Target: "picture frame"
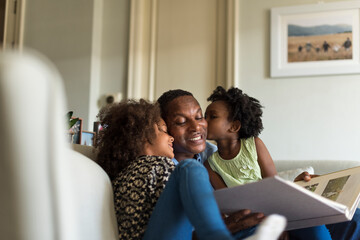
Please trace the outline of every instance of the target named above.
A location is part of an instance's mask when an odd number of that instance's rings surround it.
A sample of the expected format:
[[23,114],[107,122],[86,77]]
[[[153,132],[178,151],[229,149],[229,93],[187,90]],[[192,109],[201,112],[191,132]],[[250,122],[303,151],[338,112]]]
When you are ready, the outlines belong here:
[[[78,118],[78,121],[69,129],[69,133],[71,136],[71,138],[70,143],[75,144],[80,144],[81,142],[81,135],[83,124],[83,120],[82,118]],[[71,119],[75,119],[75,117],[71,117]]]
[[94,146],[96,138],[96,134],[95,132],[87,131],[82,131],[81,136],[81,145],[92,146]]
[[[353,74],[360,73],[359,30],[359,19],[360,1],[344,1],[340,2],[324,3],[285,7],[271,8],[270,77],[278,77],[307,76],[341,74]],[[350,46],[344,44],[350,39]],[[326,25],[331,27],[326,28]]]

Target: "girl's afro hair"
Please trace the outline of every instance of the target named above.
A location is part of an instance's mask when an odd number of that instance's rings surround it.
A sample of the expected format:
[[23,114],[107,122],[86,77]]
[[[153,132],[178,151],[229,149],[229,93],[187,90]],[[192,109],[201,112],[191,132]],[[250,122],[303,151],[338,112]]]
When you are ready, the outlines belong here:
[[242,124],[239,133],[239,139],[243,139],[251,137],[256,137],[260,134],[263,129],[263,126],[261,118],[262,116],[262,107],[257,99],[250,97],[242,92],[239,88],[231,87],[227,92],[222,86],[218,86],[213,92],[207,100],[212,102],[217,101],[223,101],[227,104],[229,111],[229,120],[232,121],[238,120]]

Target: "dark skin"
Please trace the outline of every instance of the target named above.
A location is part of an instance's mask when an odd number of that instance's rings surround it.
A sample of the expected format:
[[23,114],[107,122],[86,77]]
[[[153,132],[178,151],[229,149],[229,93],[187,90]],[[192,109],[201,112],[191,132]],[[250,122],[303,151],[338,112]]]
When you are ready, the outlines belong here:
[[[208,134],[207,139],[216,141],[218,148],[218,152],[221,158],[227,160],[235,158],[239,153],[241,146],[241,142],[238,138],[238,134],[241,128],[241,122],[237,120],[231,121],[229,115],[229,109],[227,103],[221,100],[219,100],[210,104],[207,108],[205,113],[208,124]],[[262,178],[271,177],[277,174],[274,164],[269,152],[261,139],[257,137],[254,139],[258,158],[258,161],[261,171]],[[209,174],[210,181],[214,189],[228,188],[220,175],[211,169],[211,168],[207,160],[203,163]],[[289,236],[285,231],[281,236],[280,239],[287,240]]]
[[313,178],[318,176],[320,175],[312,175],[307,172],[303,172],[294,179],[294,182],[301,181],[305,181],[307,182],[311,180],[311,178]]
[[[173,145],[174,149],[175,158],[179,161],[189,158],[194,158],[194,155],[204,151],[206,147],[207,123],[204,119],[200,105],[194,97],[190,96],[181,96],[171,101],[168,108],[165,119],[164,119],[168,127],[168,132],[174,139]],[[233,233],[249,228],[258,224],[264,219],[264,213],[253,213],[249,210],[241,210],[230,215],[224,219],[224,221],[230,231]]]
[[170,135],[174,137],[174,150],[175,158],[179,161],[189,158],[193,158],[195,154],[199,153],[205,150],[206,145],[205,145],[207,129],[207,123],[203,116],[202,111],[199,105],[195,99],[191,96],[182,96],[175,99],[169,103],[169,107],[165,119],[164,119],[168,127],[168,131]]
[[[230,120],[228,104],[225,101],[219,100],[212,103],[207,107],[206,114],[206,119],[208,123],[208,134],[207,139],[216,141],[218,148],[218,152],[221,158],[227,160],[234,159],[238,154],[241,147],[241,142],[238,138],[238,135],[241,128],[241,123],[237,120]],[[262,178],[271,177],[277,174],[275,166],[269,152],[261,139],[257,137],[254,139],[256,148],[259,166],[260,166]],[[227,187],[220,175],[213,171],[209,165],[208,160],[204,164],[208,171],[211,183],[215,189],[225,188]]]
[[[168,111],[166,114],[165,121],[168,127],[169,134],[175,138],[173,143],[175,158],[179,161],[189,158],[193,158],[195,154],[197,154],[205,150],[206,145],[205,142],[207,134],[207,123],[204,118],[200,106],[194,97],[190,96],[183,96],[175,99],[169,103]],[[224,217],[224,221],[228,229],[233,233],[252,227],[260,223],[265,217],[263,213],[253,213],[249,210],[245,209],[231,214],[227,217]],[[296,179],[308,181],[312,177],[307,173],[302,173]],[[280,238],[286,240],[290,237],[288,235],[285,231]],[[258,142],[257,149],[261,150],[261,142]],[[264,155],[268,155],[267,150],[266,150]],[[259,151],[257,155],[262,155]]]

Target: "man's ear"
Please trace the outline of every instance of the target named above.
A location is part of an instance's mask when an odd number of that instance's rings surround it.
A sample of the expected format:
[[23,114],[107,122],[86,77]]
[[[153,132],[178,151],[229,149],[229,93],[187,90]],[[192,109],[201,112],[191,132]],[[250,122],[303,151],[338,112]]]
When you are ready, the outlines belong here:
[[234,120],[236,121],[233,121],[229,130],[231,131],[229,132],[235,133],[239,131],[241,127],[241,124],[239,120]]

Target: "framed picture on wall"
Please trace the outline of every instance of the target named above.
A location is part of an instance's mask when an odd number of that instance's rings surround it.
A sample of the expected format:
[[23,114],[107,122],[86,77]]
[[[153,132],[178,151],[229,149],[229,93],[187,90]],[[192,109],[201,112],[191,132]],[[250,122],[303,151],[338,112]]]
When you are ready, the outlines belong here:
[[271,8],[271,77],[303,76],[341,74],[351,74],[360,73],[359,30],[359,19],[360,1],[341,1],[343,2],[324,3],[285,7]]
[[95,142],[96,133],[94,132],[86,131],[82,131],[81,136],[81,145],[93,146]]
[[[80,144],[81,142],[81,136],[83,121],[80,117],[77,122],[69,129],[69,133],[71,136],[71,140],[70,142],[74,144]],[[72,119],[75,119],[73,116]]]

